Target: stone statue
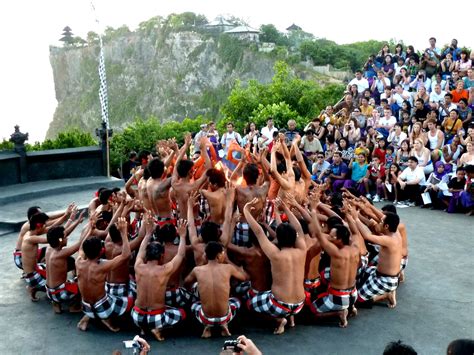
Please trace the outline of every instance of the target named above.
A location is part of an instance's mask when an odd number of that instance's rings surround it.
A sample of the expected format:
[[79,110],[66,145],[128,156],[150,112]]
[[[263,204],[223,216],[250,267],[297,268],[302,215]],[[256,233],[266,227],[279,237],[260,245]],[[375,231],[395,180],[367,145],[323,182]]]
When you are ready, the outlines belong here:
[[28,133],[21,133],[19,130],[19,126],[17,125],[13,128],[15,128],[15,133],[11,134],[10,141],[14,143],[15,145],[15,151],[21,150],[25,151],[24,142],[29,139],[28,138]]

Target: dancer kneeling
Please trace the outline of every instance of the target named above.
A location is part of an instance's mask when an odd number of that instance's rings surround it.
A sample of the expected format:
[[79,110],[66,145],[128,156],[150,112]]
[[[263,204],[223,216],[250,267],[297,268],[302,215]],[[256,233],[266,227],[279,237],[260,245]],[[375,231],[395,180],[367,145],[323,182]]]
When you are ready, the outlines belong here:
[[185,280],[185,285],[192,286],[197,280],[197,288],[200,297],[200,301],[193,303],[191,309],[194,313],[198,321],[204,325],[204,329],[202,334],[202,338],[209,338],[211,335],[211,327],[218,326],[222,327],[221,336],[227,336],[231,335],[228,329],[228,324],[235,316],[237,311],[240,307],[240,301],[235,298],[229,298],[230,292],[230,281],[231,276],[240,281],[244,281],[248,280],[248,276],[243,269],[240,269],[231,264],[224,264],[226,257],[224,248],[221,243],[211,241],[206,245],[205,252],[208,263],[205,265],[195,267]]
[[352,308],[357,298],[357,291],[355,285],[358,266],[360,257],[359,248],[356,241],[351,239],[350,232],[346,226],[342,225],[336,225],[330,230],[329,234],[322,234],[315,211],[312,215],[314,222],[312,222],[317,237],[323,249],[331,258],[331,263],[330,268],[331,276],[327,291],[318,295],[316,299],[309,304],[311,310],[317,318],[324,317],[339,316],[341,327],[347,327],[347,321],[348,309]]
[[283,223],[277,226],[276,232],[278,243],[278,247],[269,241],[263,230],[252,215],[252,211],[259,200],[255,198],[244,206],[245,217],[256,236],[263,251],[270,260],[273,280],[271,290],[259,293],[247,302],[249,309],[261,313],[269,315],[277,319],[277,327],[273,334],[281,334],[285,331],[286,317],[290,317],[290,326],[294,326],[293,316],[301,311],[304,305],[305,296],[304,285],[304,269],[307,249],[302,228],[299,222],[289,208],[278,197],[275,201],[275,208],[281,207],[288,218],[291,224]]
[[[167,263],[163,265],[164,255],[164,246],[156,242],[149,243],[150,239],[153,234],[153,229],[147,228],[147,233],[140,247],[135,266],[135,271],[137,286],[137,298],[135,306],[132,310],[132,317],[135,323],[141,330],[150,329],[153,334],[158,341],[163,341],[164,339],[161,332],[164,327],[170,327],[185,319],[185,310],[166,306],[165,301],[165,295],[169,277],[178,270],[185,256],[186,242],[186,231],[187,227],[185,221],[179,219],[178,224],[178,231],[180,240],[177,254]],[[151,219],[147,218],[147,224],[152,225]]]
[[99,258],[102,250],[102,242],[99,238],[95,237],[85,240],[82,244],[81,250],[76,261],[76,266],[79,289],[82,296],[82,301],[83,311],[85,315],[77,325],[79,329],[85,331],[87,328],[90,318],[98,318],[106,325],[108,329],[114,332],[119,331],[119,328],[114,327],[109,318],[114,315],[122,315],[127,308],[127,303],[123,304],[123,299],[114,297],[106,293],[105,288],[105,284],[108,273],[122,264],[123,260],[128,260],[130,253],[130,248],[127,236],[127,223],[124,217],[120,217],[117,222],[122,238],[122,252],[111,260],[103,260]]

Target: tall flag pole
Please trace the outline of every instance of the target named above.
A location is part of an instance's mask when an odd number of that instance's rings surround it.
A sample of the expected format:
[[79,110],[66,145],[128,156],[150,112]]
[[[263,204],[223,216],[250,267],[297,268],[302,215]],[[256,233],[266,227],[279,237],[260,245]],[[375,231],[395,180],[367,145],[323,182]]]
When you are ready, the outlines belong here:
[[[100,83],[99,92],[99,96],[101,108],[101,116],[102,122],[105,127],[106,147],[107,173],[107,177],[110,177],[110,164],[109,129],[108,103],[106,72],[102,36],[99,31],[99,42],[100,48],[99,61],[99,65],[98,70]],[[91,2],[91,6],[95,16],[95,20],[98,26],[100,24],[96,15],[96,11],[92,1]]]

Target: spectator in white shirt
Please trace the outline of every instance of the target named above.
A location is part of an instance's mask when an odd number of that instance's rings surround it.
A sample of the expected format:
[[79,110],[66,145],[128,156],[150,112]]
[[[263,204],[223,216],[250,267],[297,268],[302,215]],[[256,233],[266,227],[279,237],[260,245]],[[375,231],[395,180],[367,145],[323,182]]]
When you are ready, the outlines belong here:
[[425,185],[425,175],[422,168],[418,167],[418,159],[414,156],[410,156],[408,159],[408,166],[399,176],[397,180],[397,195],[399,200],[398,204],[404,204],[409,206],[413,206],[420,202],[421,185]]
[[278,128],[274,127],[273,119],[274,118],[270,117],[267,120],[267,125],[261,129],[262,142],[264,146],[267,146],[272,142],[273,138],[273,134],[274,132],[278,132]]
[[407,134],[406,133],[402,131],[402,124],[397,122],[391,130],[387,140],[395,149],[396,150],[400,148],[401,142],[408,138]]
[[392,110],[389,108],[385,108],[384,111],[384,116],[381,117],[375,129],[385,137],[383,138],[387,138],[391,129],[397,122],[396,118],[392,115]]
[[427,91],[431,91],[431,79],[426,76],[426,72],[423,70],[419,70],[417,75],[414,80],[413,79],[409,85],[409,86],[416,89],[417,92],[420,87],[424,86]]
[[347,91],[348,90],[349,92],[352,85],[357,85],[357,89],[359,94],[362,94],[365,90],[369,88],[369,84],[367,79],[365,79],[362,75],[362,71],[358,70],[357,70],[355,74],[356,77],[349,82]]
[[242,139],[239,133],[235,132],[234,131],[234,125],[232,122],[228,122],[230,123],[227,123],[227,132],[223,134],[222,138],[221,139],[221,144],[223,149],[225,153],[227,153],[229,146],[234,139],[240,146]]
[[429,101],[432,102],[436,103],[439,107],[440,102],[442,104],[446,103],[445,102],[445,98],[446,92],[441,89],[441,85],[438,83],[434,85],[434,90],[431,92]]

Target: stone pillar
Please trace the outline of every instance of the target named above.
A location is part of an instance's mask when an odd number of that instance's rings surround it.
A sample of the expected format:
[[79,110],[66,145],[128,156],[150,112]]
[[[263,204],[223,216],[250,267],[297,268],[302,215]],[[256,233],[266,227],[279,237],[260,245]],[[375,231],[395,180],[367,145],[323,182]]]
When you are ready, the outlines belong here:
[[19,163],[20,177],[20,183],[24,183],[28,182],[26,155],[25,141],[28,140],[28,133],[20,133],[18,124],[14,127],[15,131],[12,135],[11,133],[10,141],[14,143],[14,150],[20,157]]
[[[109,147],[108,140],[110,140],[113,134],[113,130],[109,128],[107,132],[106,123],[102,121],[100,129],[96,129],[96,136],[100,138],[100,143],[102,151],[102,165],[103,169],[102,170],[104,175],[106,176],[108,171],[109,165],[108,167]],[[108,132],[108,136],[107,138],[107,134]]]

